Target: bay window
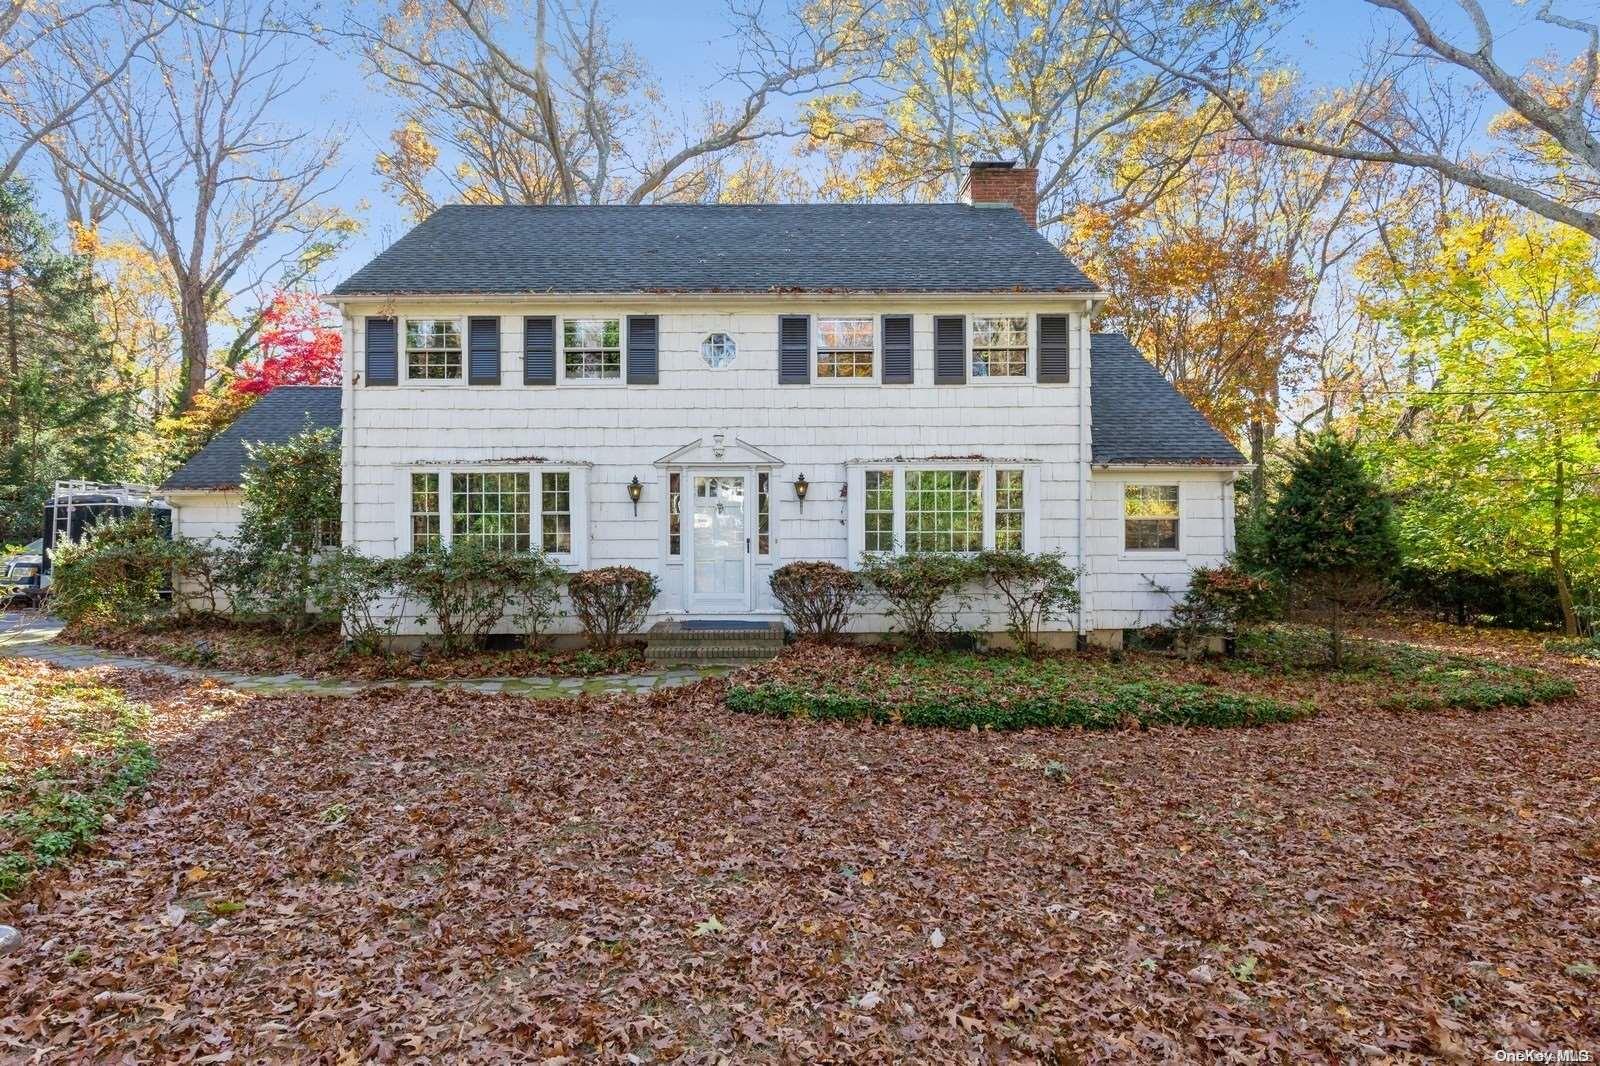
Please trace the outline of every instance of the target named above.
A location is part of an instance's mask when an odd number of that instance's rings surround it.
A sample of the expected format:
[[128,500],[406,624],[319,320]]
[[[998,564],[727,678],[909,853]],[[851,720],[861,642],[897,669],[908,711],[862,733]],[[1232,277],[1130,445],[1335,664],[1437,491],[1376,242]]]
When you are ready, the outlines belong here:
[[435,548],[441,545],[441,522],[438,472],[411,474],[411,532],[412,544],[415,549]]
[[903,551],[909,554],[940,552],[969,554],[988,549],[1011,550],[1036,550],[1037,468],[1001,462],[962,463],[908,462],[854,464],[849,472],[850,528],[850,555],[853,560],[862,554]]
[[1159,551],[1176,552],[1180,550],[1180,487],[1176,485],[1142,484],[1125,484],[1124,489],[1124,507],[1125,551]]
[[905,492],[903,509],[905,552],[913,554],[933,552],[977,552],[983,549],[983,505],[982,472],[978,470],[937,469],[919,470],[912,469],[905,472]]
[[583,539],[587,469],[580,467],[551,470],[465,469],[416,470],[406,473],[408,508],[403,528],[412,550],[471,543],[493,550],[521,553],[540,551],[565,562],[581,565],[585,550]]
[[452,543],[473,542],[485,548],[514,552],[529,552],[531,523],[529,477],[528,473],[454,473],[451,477]]

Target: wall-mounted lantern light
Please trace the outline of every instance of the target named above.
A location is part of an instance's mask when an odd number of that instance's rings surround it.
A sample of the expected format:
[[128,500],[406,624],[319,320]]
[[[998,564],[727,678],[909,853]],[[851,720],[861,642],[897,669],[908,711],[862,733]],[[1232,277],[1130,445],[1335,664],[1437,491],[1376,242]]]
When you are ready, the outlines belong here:
[[627,487],[628,495],[633,505],[634,516],[637,516],[639,503],[642,496],[642,485],[638,477],[634,476]]
[[809,489],[809,485],[803,473],[798,476],[793,485],[796,497],[799,502],[802,511]]

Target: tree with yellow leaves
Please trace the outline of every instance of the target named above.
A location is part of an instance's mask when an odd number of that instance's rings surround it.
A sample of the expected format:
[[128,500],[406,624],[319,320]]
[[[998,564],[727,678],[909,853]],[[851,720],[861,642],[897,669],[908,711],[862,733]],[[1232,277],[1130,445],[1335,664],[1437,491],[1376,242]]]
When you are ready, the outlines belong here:
[[1482,211],[1454,217],[1431,241],[1431,253],[1397,271],[1383,264],[1368,312],[1388,325],[1417,368],[1415,385],[1365,415],[1368,443],[1400,501],[1401,542],[1410,560],[1437,571],[1456,570],[1488,575],[1517,570],[1550,575],[1566,633],[1575,634],[1582,623],[1575,587],[1600,596],[1600,253],[1585,233],[1520,212]]

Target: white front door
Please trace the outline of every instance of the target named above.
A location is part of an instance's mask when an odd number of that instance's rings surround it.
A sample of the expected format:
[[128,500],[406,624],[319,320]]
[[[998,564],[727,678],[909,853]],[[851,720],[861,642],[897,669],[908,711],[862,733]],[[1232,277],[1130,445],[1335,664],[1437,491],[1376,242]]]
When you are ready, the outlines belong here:
[[748,523],[749,476],[743,473],[735,474],[694,472],[690,476],[692,507],[692,526],[689,548],[690,590],[689,609],[693,611],[741,612],[749,609],[750,565]]

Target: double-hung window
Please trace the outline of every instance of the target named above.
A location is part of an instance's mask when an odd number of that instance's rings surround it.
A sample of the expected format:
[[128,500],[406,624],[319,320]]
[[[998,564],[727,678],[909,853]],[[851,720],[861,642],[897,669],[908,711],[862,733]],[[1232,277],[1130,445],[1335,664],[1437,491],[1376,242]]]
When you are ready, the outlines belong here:
[[1028,371],[1029,330],[1029,315],[1006,315],[1002,316],[975,316],[971,321],[971,376],[975,379],[1008,378],[1026,378]]
[[462,351],[461,324],[454,318],[419,318],[405,320],[405,355],[408,380],[417,381],[445,381],[461,379],[463,362]]
[[861,502],[852,506],[851,555],[900,551],[907,553],[975,553],[982,550],[1032,550],[1037,469],[991,461],[973,465],[905,463],[863,464],[851,470],[849,498]]
[[564,375],[567,380],[621,381],[623,377],[623,352],[621,318],[568,318],[563,320],[563,359]]
[[494,550],[519,553],[540,551],[566,561],[580,563],[584,550],[581,538],[586,469],[502,470],[458,469],[409,472],[409,531],[412,550],[471,543]]
[[414,549],[438,548],[442,542],[441,514],[439,492],[440,475],[436,472],[413,472],[410,479],[411,489],[411,541]]
[[1124,509],[1125,551],[1134,552],[1159,551],[1176,552],[1180,550],[1180,485],[1126,484],[1124,488]]
[[820,380],[872,380],[875,375],[875,343],[876,321],[873,317],[838,317],[816,319],[816,377]]

